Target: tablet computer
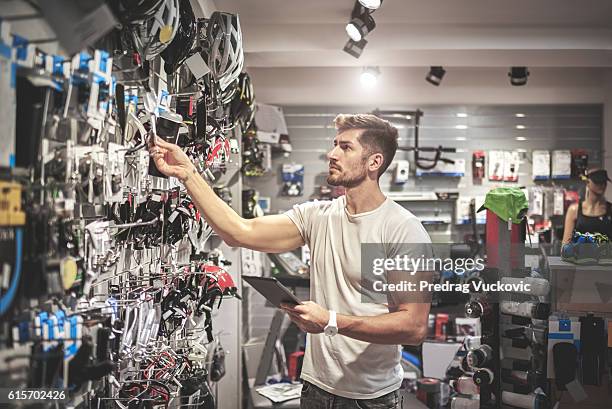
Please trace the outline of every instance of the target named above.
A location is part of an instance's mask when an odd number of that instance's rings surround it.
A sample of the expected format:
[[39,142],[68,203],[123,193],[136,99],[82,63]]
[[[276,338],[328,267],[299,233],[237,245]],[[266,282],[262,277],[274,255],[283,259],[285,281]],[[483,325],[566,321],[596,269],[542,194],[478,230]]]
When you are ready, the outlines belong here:
[[278,308],[280,308],[281,303],[284,303],[296,305],[302,303],[290,290],[273,277],[266,277],[248,276],[244,275],[241,277],[261,294],[270,302]]

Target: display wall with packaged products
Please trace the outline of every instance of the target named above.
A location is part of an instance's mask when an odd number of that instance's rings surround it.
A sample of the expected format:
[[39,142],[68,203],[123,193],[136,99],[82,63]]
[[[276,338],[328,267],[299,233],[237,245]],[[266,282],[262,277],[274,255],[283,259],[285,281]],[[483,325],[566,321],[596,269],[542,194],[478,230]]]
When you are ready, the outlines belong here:
[[608,409],[612,380],[612,203],[607,201],[612,140],[612,62],[609,57],[612,2],[595,0],[587,8],[571,0],[494,4],[484,0],[445,2],[347,0],[302,2],[227,0],[3,0],[0,18],[0,408],[103,409],[423,408],[435,409]]

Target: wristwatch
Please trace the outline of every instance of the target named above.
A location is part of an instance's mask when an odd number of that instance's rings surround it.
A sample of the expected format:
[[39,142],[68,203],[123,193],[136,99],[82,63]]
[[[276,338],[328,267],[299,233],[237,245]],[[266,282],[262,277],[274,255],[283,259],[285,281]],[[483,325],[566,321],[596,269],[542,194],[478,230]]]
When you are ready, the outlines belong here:
[[336,312],[330,309],[329,314],[330,312],[330,317],[327,325],[324,329],[325,336],[326,335],[330,337],[336,335],[338,332],[337,321],[336,316]]

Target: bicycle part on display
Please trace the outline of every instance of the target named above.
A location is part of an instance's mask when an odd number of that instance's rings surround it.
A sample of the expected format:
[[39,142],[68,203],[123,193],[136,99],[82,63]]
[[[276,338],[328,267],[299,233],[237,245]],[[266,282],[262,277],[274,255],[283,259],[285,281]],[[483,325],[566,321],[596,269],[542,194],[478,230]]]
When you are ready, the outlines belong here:
[[[108,5],[119,24],[91,48],[70,58],[46,53],[19,37],[11,47],[11,59],[31,58],[30,66],[16,60],[16,100],[7,100],[17,110],[17,167],[9,175],[20,183],[10,207],[10,225],[0,229],[5,276],[10,278],[0,292],[1,344],[25,362],[23,387],[62,388],[68,392],[66,407],[137,409],[176,405],[209,409],[216,407],[211,385],[223,378],[225,349],[218,343],[217,320],[212,314],[224,297],[240,298],[228,262],[209,239],[214,232],[195,207],[183,186],[171,178],[164,178],[151,161],[148,150],[154,135],[180,146],[203,175],[226,170],[240,133],[253,125],[255,100],[249,75],[241,73],[243,65],[242,37],[238,15],[215,11],[209,19],[196,19],[189,0],[108,0]],[[185,60],[203,57],[211,72],[197,78]],[[231,204],[231,185],[217,188],[218,195]],[[1,187],[12,199],[14,187]],[[34,78],[38,86],[32,87],[27,78]]]
[[[418,109],[415,111],[386,111],[376,109],[373,114],[380,117],[402,118],[411,121],[410,125],[413,126],[414,146],[398,146],[397,149],[401,151],[414,152],[414,162],[418,168],[425,170],[434,169],[441,162],[449,164],[455,164],[454,160],[442,157],[443,153],[456,153],[456,148],[446,148],[442,146],[434,147],[427,147],[419,146],[419,138],[420,120],[424,112]],[[421,156],[421,152],[429,153],[433,153],[433,157],[425,157]]]

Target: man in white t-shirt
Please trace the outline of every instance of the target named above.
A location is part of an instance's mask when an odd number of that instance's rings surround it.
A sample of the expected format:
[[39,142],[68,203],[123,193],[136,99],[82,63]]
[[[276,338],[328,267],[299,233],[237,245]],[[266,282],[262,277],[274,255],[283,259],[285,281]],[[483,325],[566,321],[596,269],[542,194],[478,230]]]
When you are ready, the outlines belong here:
[[423,247],[432,242],[419,220],[410,212],[381,193],[378,181],[393,159],[397,148],[397,129],[375,115],[339,115],[335,120],[337,132],[332,150],[328,152],[329,168],[328,184],[345,187],[346,195],[330,201],[317,201],[297,205],[284,214],[243,219],[221,200],[198,174],[192,163],[180,148],[157,138],[151,153],[159,170],[166,175],[179,178],[206,220],[227,244],[272,253],[289,251],[307,244],[311,252],[311,300],[297,306],[282,306],[292,320],[308,334],[301,376],[304,381],[301,400],[301,408],[400,408],[399,389],[403,376],[400,363],[401,345],[420,345],[426,334],[430,304],[390,295],[387,304],[364,299],[362,267],[362,244],[375,242],[384,248],[385,257],[391,259],[399,256],[420,257]]

